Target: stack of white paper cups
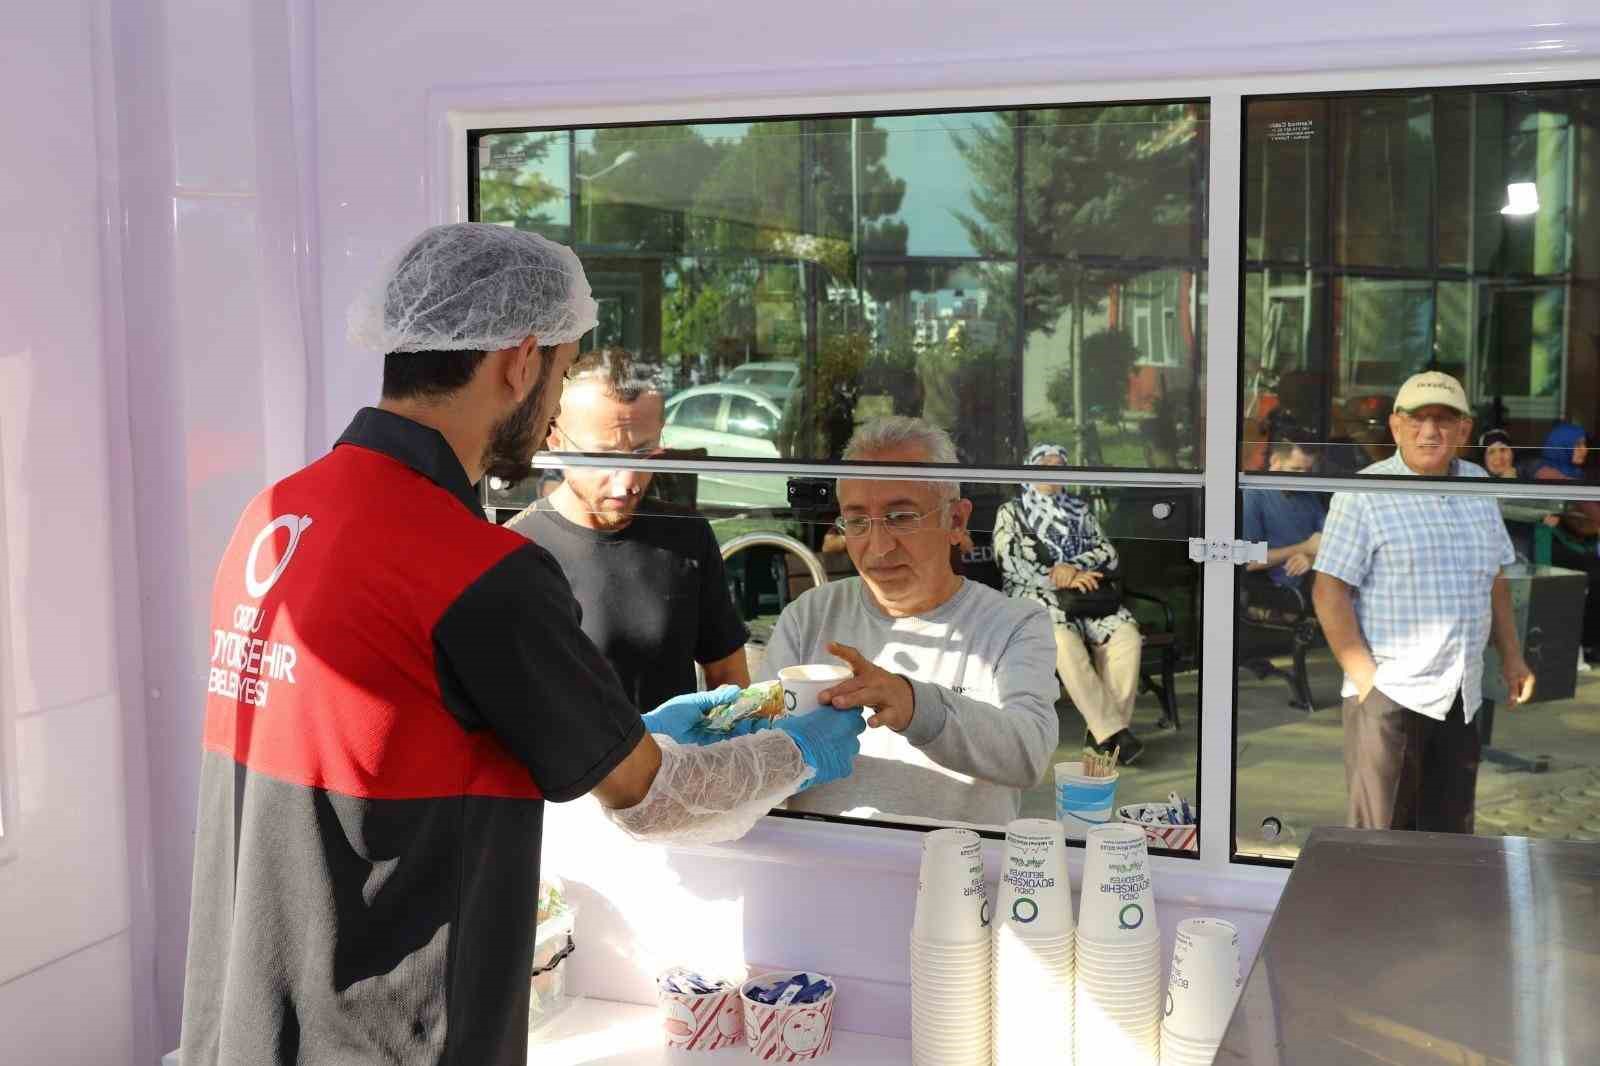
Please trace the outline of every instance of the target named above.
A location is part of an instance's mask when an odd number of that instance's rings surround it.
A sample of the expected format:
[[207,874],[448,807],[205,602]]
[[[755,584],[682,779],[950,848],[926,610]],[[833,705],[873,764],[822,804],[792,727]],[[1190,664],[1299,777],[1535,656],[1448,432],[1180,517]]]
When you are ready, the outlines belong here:
[[979,836],[968,829],[939,829],[925,835],[911,945],[912,1005],[912,1055],[914,1066],[988,1066],[992,1053],[990,1014],[991,965],[988,903]]
[[1131,825],[1109,824],[1087,830],[1085,863],[1078,920],[1074,1027],[1078,1063],[1115,1062],[1122,1066],[1158,1066],[1162,999],[1161,940],[1155,911],[1148,854],[1143,831]]
[[1075,934],[1063,826],[1050,819],[1019,819],[1008,824],[1004,862],[993,928],[993,994],[994,1066],[1025,1063],[1035,1066],[1071,1066],[1073,1059],[1073,997],[1075,962]]
[[1178,923],[1162,1028],[1161,1066],[1211,1066],[1233,1011],[1241,983],[1238,931],[1231,923],[1215,918],[1191,918]]

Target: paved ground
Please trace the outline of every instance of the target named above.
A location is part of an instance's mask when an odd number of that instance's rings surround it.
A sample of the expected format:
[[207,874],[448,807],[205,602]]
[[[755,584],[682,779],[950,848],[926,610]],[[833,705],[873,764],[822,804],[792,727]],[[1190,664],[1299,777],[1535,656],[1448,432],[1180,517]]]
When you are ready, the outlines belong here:
[[[1244,854],[1292,857],[1313,825],[1343,823],[1345,800],[1337,668],[1326,650],[1311,657],[1310,674],[1318,709],[1309,715],[1289,707],[1286,683],[1244,672],[1239,677],[1236,805],[1239,849]],[[1600,841],[1600,671],[1579,675],[1578,693],[1570,700],[1536,704],[1497,715],[1492,747],[1479,775],[1478,832]],[[1118,803],[1162,799],[1171,789],[1192,800],[1196,795],[1197,673],[1178,677],[1183,728],[1180,732],[1154,730],[1159,711],[1152,696],[1141,696],[1133,728],[1148,745],[1143,760],[1120,775]],[[1083,723],[1068,704],[1061,705],[1063,740],[1055,761],[1075,759],[1081,750]],[[1053,790],[1046,783],[1025,796],[1024,813],[1032,817],[1053,815]],[[1261,827],[1267,818],[1276,818],[1284,830],[1271,840]]]

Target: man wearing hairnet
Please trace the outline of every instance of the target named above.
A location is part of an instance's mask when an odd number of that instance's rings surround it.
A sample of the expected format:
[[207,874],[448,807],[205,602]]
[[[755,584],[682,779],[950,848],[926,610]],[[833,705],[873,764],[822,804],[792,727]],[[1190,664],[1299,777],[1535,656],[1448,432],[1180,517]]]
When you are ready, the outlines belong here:
[[735,837],[791,792],[848,774],[864,724],[858,712],[828,712],[747,727],[713,744],[700,717],[730,691],[679,696],[641,717],[579,625],[577,605],[557,564],[536,543],[486,521],[472,486],[486,474],[521,481],[559,403],[562,376],[596,313],[580,263],[569,249],[509,228],[468,224],[426,230],[350,311],[351,339],[385,354],[382,404],[360,412],[329,455],[266,490],[247,507],[216,574],[182,1038],[184,1066],[278,1063],[523,1064],[543,805],[594,792],[612,820],[641,839],[706,840]]

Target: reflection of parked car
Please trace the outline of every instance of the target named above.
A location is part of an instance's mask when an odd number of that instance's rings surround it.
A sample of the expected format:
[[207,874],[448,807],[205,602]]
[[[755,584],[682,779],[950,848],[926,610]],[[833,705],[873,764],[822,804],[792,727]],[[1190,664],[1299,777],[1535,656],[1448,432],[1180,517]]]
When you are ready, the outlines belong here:
[[[666,405],[662,444],[669,449],[705,448],[710,458],[780,459],[775,439],[782,416],[781,406],[765,393],[752,387],[719,383],[691,388],[671,397]],[[787,508],[786,478],[775,475],[751,475],[707,473],[699,475],[699,501],[702,507],[747,509],[752,508]]]
[[730,371],[722,380],[722,384],[745,386],[761,391],[781,404],[799,385],[801,370],[798,363],[787,361],[757,361],[743,364]]
[[666,403],[663,445],[670,448],[707,448],[713,457],[777,458],[779,453],[774,440],[781,417],[781,406],[766,393],[754,387],[718,383],[688,389],[671,397]]

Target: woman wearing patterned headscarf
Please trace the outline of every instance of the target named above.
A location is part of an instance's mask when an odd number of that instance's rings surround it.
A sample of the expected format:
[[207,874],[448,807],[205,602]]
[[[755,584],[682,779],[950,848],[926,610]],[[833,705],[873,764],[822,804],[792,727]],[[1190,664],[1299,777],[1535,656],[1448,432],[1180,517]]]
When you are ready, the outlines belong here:
[[[1120,747],[1120,762],[1132,763],[1144,747],[1129,729],[1139,677],[1142,638],[1132,614],[1122,607],[1100,618],[1068,618],[1059,608],[1055,593],[1061,589],[1091,590],[1120,566],[1116,550],[1104,535],[1088,503],[1057,484],[1027,484],[1020,498],[1003,505],[996,516],[993,543],[1006,594],[1039,602],[1050,612],[1057,646],[1057,670],[1072,701],[1088,726],[1086,742],[1105,754]],[[1068,452],[1056,445],[1041,444],[1028,453],[1027,465],[1068,466]]]

